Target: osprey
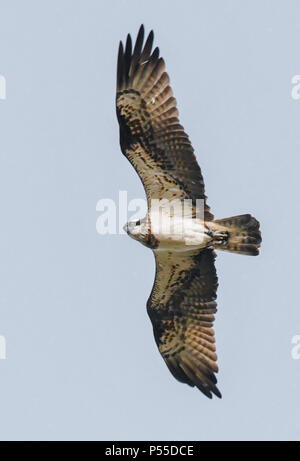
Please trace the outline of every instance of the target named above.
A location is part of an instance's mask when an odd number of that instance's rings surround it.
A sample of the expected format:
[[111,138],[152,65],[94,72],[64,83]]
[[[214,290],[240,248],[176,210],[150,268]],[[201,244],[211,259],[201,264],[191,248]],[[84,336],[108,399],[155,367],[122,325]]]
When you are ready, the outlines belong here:
[[128,235],[153,250],[156,263],[156,274],[152,291],[147,303],[147,311],[152,322],[155,340],[160,352],[170,371],[177,380],[197,388],[210,398],[214,395],[221,398],[215,375],[218,371],[213,324],[216,307],[216,293],[218,284],[215,266],[215,249],[248,255],[258,255],[261,241],[258,221],[249,214],[219,220],[215,220],[206,201],[203,178],[188,136],[179,122],[176,104],[162,58],[157,47],[152,51],[154,34],[150,32],[144,44],[144,28],[142,24],[133,49],[129,33],[124,47],[120,41],[118,58],[116,108],[120,129],[120,148],[136,170],[143,184],[147,196],[148,212],[144,219],[127,223],[125,227]]

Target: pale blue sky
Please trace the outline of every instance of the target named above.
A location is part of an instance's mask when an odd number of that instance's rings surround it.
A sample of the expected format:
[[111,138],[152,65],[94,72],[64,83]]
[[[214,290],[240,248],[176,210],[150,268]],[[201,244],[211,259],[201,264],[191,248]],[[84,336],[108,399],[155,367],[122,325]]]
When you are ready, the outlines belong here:
[[[299,438],[300,362],[291,358],[291,338],[300,333],[299,278],[299,132],[300,100],[291,99],[291,78],[300,72],[299,37],[300,2],[296,0],[140,1],[61,0],[43,1],[0,0],[0,72],[7,81],[7,100],[0,100],[0,192],[1,226],[0,251],[0,335],[6,336],[8,360],[0,360],[0,439],[210,440]],[[96,204],[100,198],[118,198],[118,190],[128,190],[128,198],[145,197],[139,179],[120,151],[114,103],[117,44],[129,32],[135,35],[141,23],[155,31],[155,41],[164,56],[180,112],[180,119],[192,141],[204,175],[209,203],[217,218],[250,212],[260,220],[263,236],[262,254],[256,258],[221,253],[217,260],[219,282],[217,319],[215,325],[220,371],[217,379],[224,398],[210,401],[199,392],[175,381],[157,351],[145,306],[154,278],[154,262],[151,252],[126,236],[101,236],[96,233]]]

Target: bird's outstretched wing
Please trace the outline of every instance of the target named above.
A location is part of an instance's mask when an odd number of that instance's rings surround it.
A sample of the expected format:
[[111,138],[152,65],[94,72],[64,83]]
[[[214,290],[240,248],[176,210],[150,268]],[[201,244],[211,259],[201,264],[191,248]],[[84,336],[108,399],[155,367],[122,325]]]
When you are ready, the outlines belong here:
[[120,41],[118,60],[116,105],[118,119],[120,127],[120,142],[122,151],[132,164],[142,180],[146,193],[149,206],[151,199],[191,199],[193,204],[193,210],[196,205],[196,199],[202,199],[204,203],[204,217],[206,221],[214,219],[206,202],[203,178],[188,136],[179,122],[176,101],[169,83],[169,77],[165,70],[164,60],[159,55],[159,49],[155,48],[152,53],[153,37],[153,30],[149,35],[144,45],[144,27],[141,26],[133,49],[130,35],[127,36],[125,51]]
[[216,386],[217,381],[214,373],[218,371],[214,332],[212,327],[216,310],[216,293],[218,284],[214,261],[216,256],[212,249],[200,251],[191,251],[183,253],[154,250],[156,262],[156,276],[151,295],[147,304],[147,310],[153,325],[155,339],[161,354],[171,372],[179,381],[195,386],[208,397],[212,399],[212,393],[221,398],[221,394]]

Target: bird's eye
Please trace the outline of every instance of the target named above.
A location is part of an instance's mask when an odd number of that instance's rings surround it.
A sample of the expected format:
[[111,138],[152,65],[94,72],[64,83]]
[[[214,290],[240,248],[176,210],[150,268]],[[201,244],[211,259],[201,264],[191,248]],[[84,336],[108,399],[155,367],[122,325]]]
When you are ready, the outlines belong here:
[[136,222],[136,226],[140,226],[141,221],[139,220],[137,221]]

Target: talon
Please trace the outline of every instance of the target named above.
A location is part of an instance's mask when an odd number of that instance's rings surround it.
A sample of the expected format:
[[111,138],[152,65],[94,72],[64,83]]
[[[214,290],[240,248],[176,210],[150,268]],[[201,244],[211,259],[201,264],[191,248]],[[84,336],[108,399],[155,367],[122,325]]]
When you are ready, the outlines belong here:
[[209,231],[208,229],[206,233],[209,237],[213,238],[214,236],[214,232],[213,231],[209,229]]

